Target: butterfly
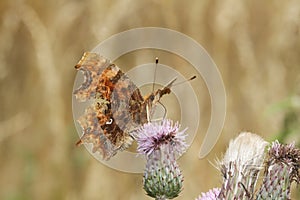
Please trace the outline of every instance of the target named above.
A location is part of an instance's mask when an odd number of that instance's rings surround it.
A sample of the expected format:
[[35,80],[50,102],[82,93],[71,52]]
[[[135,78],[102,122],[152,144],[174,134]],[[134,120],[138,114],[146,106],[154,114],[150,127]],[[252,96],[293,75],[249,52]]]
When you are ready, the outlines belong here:
[[160,102],[161,97],[171,92],[170,88],[176,79],[174,79],[164,87],[153,92],[143,97],[139,89],[122,70],[106,58],[97,53],[89,52],[85,52],[81,59],[75,67],[75,68],[83,73],[84,81],[73,93],[79,102],[90,102],[89,106],[85,109],[84,113],[77,121],[80,125],[82,129],[82,136],[76,145],[87,144],[92,144],[92,153],[99,152],[104,160],[108,160],[118,152],[128,148],[134,140],[132,133],[137,128],[151,120],[150,117],[155,105]]

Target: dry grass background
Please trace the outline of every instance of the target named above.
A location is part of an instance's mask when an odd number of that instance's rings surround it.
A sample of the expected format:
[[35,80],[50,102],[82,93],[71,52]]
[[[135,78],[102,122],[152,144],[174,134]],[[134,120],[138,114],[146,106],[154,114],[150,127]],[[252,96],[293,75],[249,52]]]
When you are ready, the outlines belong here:
[[225,84],[227,99],[227,117],[221,137],[211,154],[204,160],[197,160],[198,151],[210,118],[210,102],[205,86],[200,79],[192,84],[198,94],[202,119],[198,136],[189,151],[180,161],[185,177],[184,190],[178,199],[193,199],[200,193],[220,184],[219,173],[209,164],[216,156],[220,157],[230,139],[236,136],[238,132],[245,130],[256,132],[267,139],[273,138],[281,127],[284,113],[266,114],[267,107],[299,91],[300,71],[300,2],[296,0],[282,1],[240,1],[236,0],[214,1],[134,1],[130,0],[118,1],[107,1],[90,0],[86,1],[66,0],[41,1],[27,0],[1,0],[0,5],[0,159],[0,199],[8,200],[23,199],[134,199],[148,199],[142,189],[141,176],[123,173],[107,168],[95,160],[82,148],[75,148],[74,144],[78,138],[72,119],[71,100],[72,87],[76,73],[73,67],[84,52],[89,50],[113,34],[136,27],[155,26],[173,29],[188,35],[204,46],[219,68]]

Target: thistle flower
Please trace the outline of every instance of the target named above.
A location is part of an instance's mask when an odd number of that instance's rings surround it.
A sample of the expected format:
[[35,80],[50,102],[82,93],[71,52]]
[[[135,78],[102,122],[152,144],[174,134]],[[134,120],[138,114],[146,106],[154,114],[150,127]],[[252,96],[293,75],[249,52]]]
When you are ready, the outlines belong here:
[[142,154],[149,156],[154,150],[158,150],[163,144],[166,144],[170,150],[174,152],[178,156],[182,155],[186,149],[187,146],[185,142],[185,136],[186,138],[185,132],[187,128],[180,132],[179,132],[179,126],[178,122],[173,125],[173,121],[165,119],[161,122],[155,123],[147,123],[136,132],[137,141],[138,143],[138,147],[137,151]]
[[264,154],[264,150],[267,144],[262,138],[254,134],[248,133],[241,133],[237,138],[231,141],[223,159],[220,163],[220,169],[223,176],[223,182],[221,190],[214,189],[202,194],[197,200],[220,200],[236,199],[240,200],[247,199],[265,200],[265,199],[288,200],[290,199],[290,190],[292,182],[300,183],[300,149],[296,148],[294,143],[286,145],[280,144],[277,140],[270,145],[265,161],[265,169],[263,183],[255,196],[254,189],[256,183],[258,174],[261,168],[265,156]]
[[264,178],[263,183],[259,191],[256,200],[265,199],[276,199],[281,200],[286,199],[290,199],[290,190],[291,184],[294,180],[298,185],[300,182],[300,174],[299,170],[300,166],[300,150],[296,148],[294,143],[286,145],[281,144],[276,140],[269,149],[268,154],[266,161],[265,175]]
[[172,124],[174,123],[170,120],[164,120],[160,123],[147,123],[135,133],[138,144],[138,152],[145,155],[147,161],[143,179],[144,188],[148,195],[156,199],[172,199],[178,196],[182,189],[183,177],[176,161],[177,157],[181,155],[185,152],[187,146],[185,140],[186,135],[183,133],[187,130],[185,129],[179,133],[179,123]]
[[259,171],[263,163],[264,157],[264,150],[267,144],[260,136],[247,132],[245,132],[240,134],[237,138],[231,141],[223,159],[220,163],[220,169],[223,176],[223,184],[219,196],[220,199],[251,199],[253,195],[254,189]]
[[220,188],[214,188],[205,193],[203,193],[197,198],[194,200],[217,200],[220,193]]

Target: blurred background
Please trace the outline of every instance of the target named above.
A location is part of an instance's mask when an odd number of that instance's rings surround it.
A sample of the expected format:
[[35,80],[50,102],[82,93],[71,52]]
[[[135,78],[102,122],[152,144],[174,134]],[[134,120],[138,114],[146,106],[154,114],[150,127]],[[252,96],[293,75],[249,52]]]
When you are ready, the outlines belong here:
[[[276,139],[286,143],[294,141],[299,145],[300,116],[300,5],[298,0],[282,1],[244,1],[232,0],[218,1],[214,0],[192,1],[169,0],[165,1],[141,1],[55,0],[51,1],[19,0],[1,0],[0,5],[0,193],[0,200],[55,199],[86,200],[103,199],[151,199],[144,194],[141,174],[131,174],[119,172],[104,166],[92,157],[83,147],[77,149],[74,145],[78,139],[72,116],[72,88],[76,73],[74,66],[84,52],[92,49],[100,42],[117,33],[133,28],[151,26],[169,28],[183,33],[193,38],[204,47],[218,66],[225,85],[227,100],[227,115],[222,134],[212,152],[204,159],[198,160],[199,149],[210,120],[210,101],[206,86],[201,77],[191,83],[197,94],[201,111],[201,120],[197,136],[189,150],[179,161],[185,177],[184,188],[179,199],[193,199],[210,188],[220,186],[221,176],[211,164],[217,158],[221,158],[230,140],[242,131],[250,131],[260,135],[269,141]],[[117,60],[119,66],[126,71],[139,62],[150,62],[157,53],[170,67],[181,62],[164,52],[147,51],[141,52],[134,52]],[[292,198],[299,199],[299,188],[294,189]],[[194,73],[191,67],[191,72],[182,70],[187,78]],[[145,56],[141,61],[139,55]]]

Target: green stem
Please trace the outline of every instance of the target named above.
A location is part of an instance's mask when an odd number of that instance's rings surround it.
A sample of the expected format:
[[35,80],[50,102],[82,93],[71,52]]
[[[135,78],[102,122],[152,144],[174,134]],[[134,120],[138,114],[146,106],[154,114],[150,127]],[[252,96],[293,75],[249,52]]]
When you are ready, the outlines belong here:
[[159,197],[154,200],[167,200],[167,198],[163,197]]

